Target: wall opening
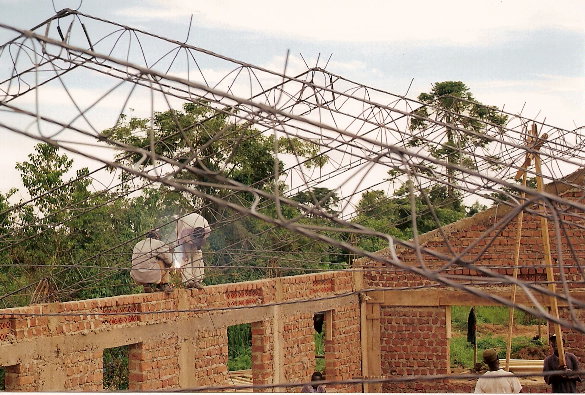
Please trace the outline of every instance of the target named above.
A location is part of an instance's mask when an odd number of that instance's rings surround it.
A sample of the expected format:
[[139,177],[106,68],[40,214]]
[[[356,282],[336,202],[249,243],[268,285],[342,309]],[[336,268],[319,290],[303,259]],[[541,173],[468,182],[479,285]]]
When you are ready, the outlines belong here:
[[314,335],[315,361],[315,365],[314,370],[317,372],[325,373],[325,335],[326,331],[325,318],[325,312],[316,312],[313,317],[313,325],[315,330]]
[[16,391],[19,389],[14,386],[15,379],[18,375],[19,365],[12,365],[8,366],[4,366],[0,367],[0,391]]
[[242,324],[227,327],[228,347],[228,361],[227,363],[229,371],[233,371],[248,370],[252,368],[252,332],[250,323],[246,323]]
[[[498,350],[498,354],[501,359],[506,359],[509,313],[508,307],[502,306],[478,306],[474,307],[476,324],[477,363],[482,365],[482,354],[485,349],[494,348]],[[514,325],[512,329],[511,359],[525,359],[534,360],[543,359],[548,353],[546,326],[543,320],[518,310],[514,310]],[[451,338],[449,339],[450,363],[451,373],[469,372],[474,369],[474,345],[468,341],[468,330],[471,306],[451,306]]]
[[104,390],[113,391],[129,390],[129,353],[131,345],[126,345],[118,347],[103,349],[103,386]]

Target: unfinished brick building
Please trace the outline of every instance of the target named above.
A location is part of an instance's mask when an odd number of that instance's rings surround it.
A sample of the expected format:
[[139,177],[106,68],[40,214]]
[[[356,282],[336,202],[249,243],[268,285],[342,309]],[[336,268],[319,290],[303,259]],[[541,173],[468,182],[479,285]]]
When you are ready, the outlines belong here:
[[[451,306],[505,305],[519,308],[563,327],[568,349],[585,361],[584,292],[584,191],[583,144],[579,130],[569,131],[457,97],[457,103],[476,107],[454,114],[453,110],[368,87],[323,70],[318,64],[295,76],[268,70],[190,45],[70,10],[63,10],[31,31],[9,28],[18,37],[1,47],[0,60],[8,64],[0,95],[0,107],[7,115],[0,128],[100,162],[105,172],[114,168],[125,183],[132,178],[177,192],[200,206],[212,204],[237,218],[215,218],[223,223],[247,216],[314,241],[345,249],[354,259],[350,269],[325,272],[209,286],[202,290],[177,290],[172,294],[139,294],[0,309],[0,361],[7,391],[100,391],[104,389],[104,350],[128,346],[128,382],[131,391],[209,390],[229,386],[227,328],[249,322],[252,334],[252,380],[255,391],[298,391],[315,369],[314,313],[325,312],[325,373],[329,390],[341,392],[470,392],[476,379],[450,376]],[[207,118],[185,127],[171,117],[168,122],[181,134],[218,119],[229,120],[218,129],[205,129],[205,143],[223,139],[228,131],[246,129],[252,136],[273,136],[272,166],[263,188],[229,178],[206,166],[197,166],[201,147],[191,141],[167,157],[156,150],[168,142],[149,137],[147,148],[126,144],[103,132],[119,126],[130,109],[143,109],[142,119],[152,120],[158,113],[196,104]],[[447,226],[435,218],[435,230],[407,241],[349,220],[354,198],[383,184],[389,188],[411,187],[403,197],[424,199],[431,186],[459,190],[462,199],[482,199],[493,207]],[[343,211],[327,210],[316,197],[302,204],[292,199],[294,191],[310,192],[317,186],[341,194]],[[72,102],[52,110],[26,101],[36,90],[49,87]],[[281,136],[314,144],[317,150],[308,158],[293,151],[277,151]],[[97,76],[102,90],[76,101],[75,83]],[[546,190],[508,182],[517,170],[548,182]],[[389,248],[373,253],[354,242],[362,235],[387,241]],[[305,219],[321,218],[319,226],[284,216],[279,210],[284,204]],[[109,107],[111,95],[121,87],[129,88],[116,112]],[[232,157],[241,138],[222,146],[221,156]],[[438,150],[453,150],[468,162],[433,155]],[[426,214],[412,198],[407,220]],[[545,392],[549,388],[541,381],[525,386],[525,392]],[[449,196],[432,204],[421,204],[435,215]],[[285,183],[279,162],[289,161],[285,192],[278,187]],[[135,155],[135,164],[111,160],[118,155]],[[549,171],[529,168],[542,155]],[[465,122],[446,123],[444,114],[460,116]],[[124,186],[106,191],[115,197],[128,192]],[[457,147],[446,136],[467,135]],[[2,251],[21,242],[5,237]],[[85,140],[71,142],[58,134],[70,133]],[[55,229],[78,214],[74,206],[70,217],[51,225]],[[304,166],[309,159],[322,164],[317,171]],[[259,210],[259,202],[273,204],[274,212]],[[342,240],[329,237],[328,230],[346,234]],[[176,61],[178,53],[188,55],[184,65]],[[102,155],[94,151],[96,144],[108,152]],[[65,36],[58,22],[70,25]],[[519,287],[516,298],[512,297],[513,284]],[[554,282],[560,292],[550,291]],[[138,132],[151,135],[147,127]]]
[[[354,271],[337,271],[206,287],[203,291],[182,289],[169,296],[163,293],[132,295],[92,300],[37,305],[0,311],[0,363],[6,371],[5,389],[15,391],[99,391],[103,389],[103,349],[129,345],[129,384],[132,391],[187,389],[227,385],[228,381],[227,360],[227,326],[250,322],[252,326],[252,373],[254,385],[273,384],[265,390],[298,391],[292,384],[306,382],[314,368],[313,314],[324,311],[326,331],[325,354],[327,380],[350,382],[330,385],[331,390],[343,392],[471,392],[475,381],[450,379],[449,349],[451,305],[469,306],[498,304],[494,300],[452,288],[411,272],[389,268],[370,260],[360,260]],[[490,239],[479,237],[510,210],[503,207],[496,207],[443,228],[453,249],[461,251],[473,241]],[[519,277],[528,283],[545,282],[538,216],[526,216],[523,225],[522,253],[524,264]],[[504,275],[511,274],[510,262],[514,247],[515,222],[511,221],[482,253],[477,265]],[[446,269],[444,274],[471,276],[476,288],[497,297],[509,298],[510,287],[482,283],[482,274],[468,268],[454,267]],[[564,271],[572,298],[583,301],[585,290],[577,263],[567,258]],[[568,346],[581,360],[585,360],[585,335],[580,331],[566,330]],[[565,232],[576,248],[574,259],[583,259],[585,231],[576,227]],[[548,188],[567,200],[583,199],[583,191],[552,183]],[[580,326],[584,319],[582,307],[573,306],[575,316],[570,315],[566,303],[560,302],[561,316]],[[421,237],[421,244],[439,252],[447,246],[432,232]],[[411,266],[419,266],[413,251],[398,250],[400,258]],[[351,383],[352,378],[389,378],[386,382]],[[547,392],[544,383],[524,387],[527,392]],[[442,263],[425,254],[427,267],[438,267]],[[581,171],[574,174],[571,183],[583,183]],[[419,376],[437,376],[436,380],[408,380]],[[466,254],[478,254],[483,245],[479,243]],[[526,295],[519,294],[518,303],[531,304]]]

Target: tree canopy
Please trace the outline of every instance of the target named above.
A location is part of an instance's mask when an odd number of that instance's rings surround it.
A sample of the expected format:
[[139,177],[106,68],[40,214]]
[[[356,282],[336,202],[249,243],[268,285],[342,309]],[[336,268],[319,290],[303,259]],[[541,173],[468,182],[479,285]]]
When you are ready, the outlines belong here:
[[[446,162],[445,169],[435,174],[443,174],[447,188],[446,198],[456,206],[460,198],[456,189],[456,175],[460,172],[451,166],[455,165],[477,170],[476,153],[490,143],[490,136],[504,133],[504,126],[508,118],[505,114],[498,112],[496,107],[483,104],[476,100],[468,87],[462,81],[446,81],[433,84],[430,92],[422,93],[417,97],[423,105],[412,112],[413,116],[410,121],[410,130],[422,132],[413,136],[408,143],[412,146],[424,146],[432,156]],[[443,123],[438,134],[431,130],[429,119]],[[485,159],[496,167],[497,157],[490,157],[490,153],[484,153]]]

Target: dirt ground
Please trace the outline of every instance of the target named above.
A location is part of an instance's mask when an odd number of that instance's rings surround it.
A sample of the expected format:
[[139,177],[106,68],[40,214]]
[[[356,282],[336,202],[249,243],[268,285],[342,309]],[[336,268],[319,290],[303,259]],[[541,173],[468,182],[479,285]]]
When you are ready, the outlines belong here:
[[[508,332],[508,327],[506,326],[494,324],[477,324],[477,333],[478,337],[485,335],[492,335],[507,336]],[[523,336],[530,337],[535,337],[538,333],[538,325],[514,325],[512,333],[513,337]],[[541,338],[546,338],[546,328],[543,324],[540,329],[541,333]]]

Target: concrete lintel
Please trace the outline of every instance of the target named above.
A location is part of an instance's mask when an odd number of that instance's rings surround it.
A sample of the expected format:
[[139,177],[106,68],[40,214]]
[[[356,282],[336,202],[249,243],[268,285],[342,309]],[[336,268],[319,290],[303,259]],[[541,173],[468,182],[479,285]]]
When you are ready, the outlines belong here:
[[[482,305],[487,306],[500,304],[492,300],[474,295],[468,292],[459,290],[431,289],[422,289],[420,290],[394,290],[374,291],[383,293],[383,306],[390,306],[477,306]],[[507,288],[489,289],[481,289],[492,295],[507,299],[511,298],[511,290]],[[532,305],[531,300],[522,292],[518,292],[516,298],[516,302],[521,304]],[[579,300],[585,301],[585,291],[580,289],[571,291],[571,296]],[[548,299],[538,295],[539,302],[546,306],[549,302]],[[559,300],[559,306],[567,306],[565,302]],[[367,303],[372,303],[369,299]]]
[[[262,306],[235,310],[224,310],[202,313],[194,317],[171,320],[167,322],[149,324],[144,323],[114,327],[96,332],[87,331],[80,333],[38,338],[0,345],[0,366],[7,366],[14,365],[29,359],[33,356],[52,359],[58,354],[65,354],[71,352],[85,350],[89,348],[110,348],[150,341],[157,341],[165,336],[177,336],[180,342],[196,338],[199,331],[212,330],[223,327],[245,323],[273,320],[275,313],[273,306]],[[280,305],[278,310],[282,316],[292,315],[299,312],[332,310],[340,306],[357,305],[358,301],[357,294],[336,298]]]

